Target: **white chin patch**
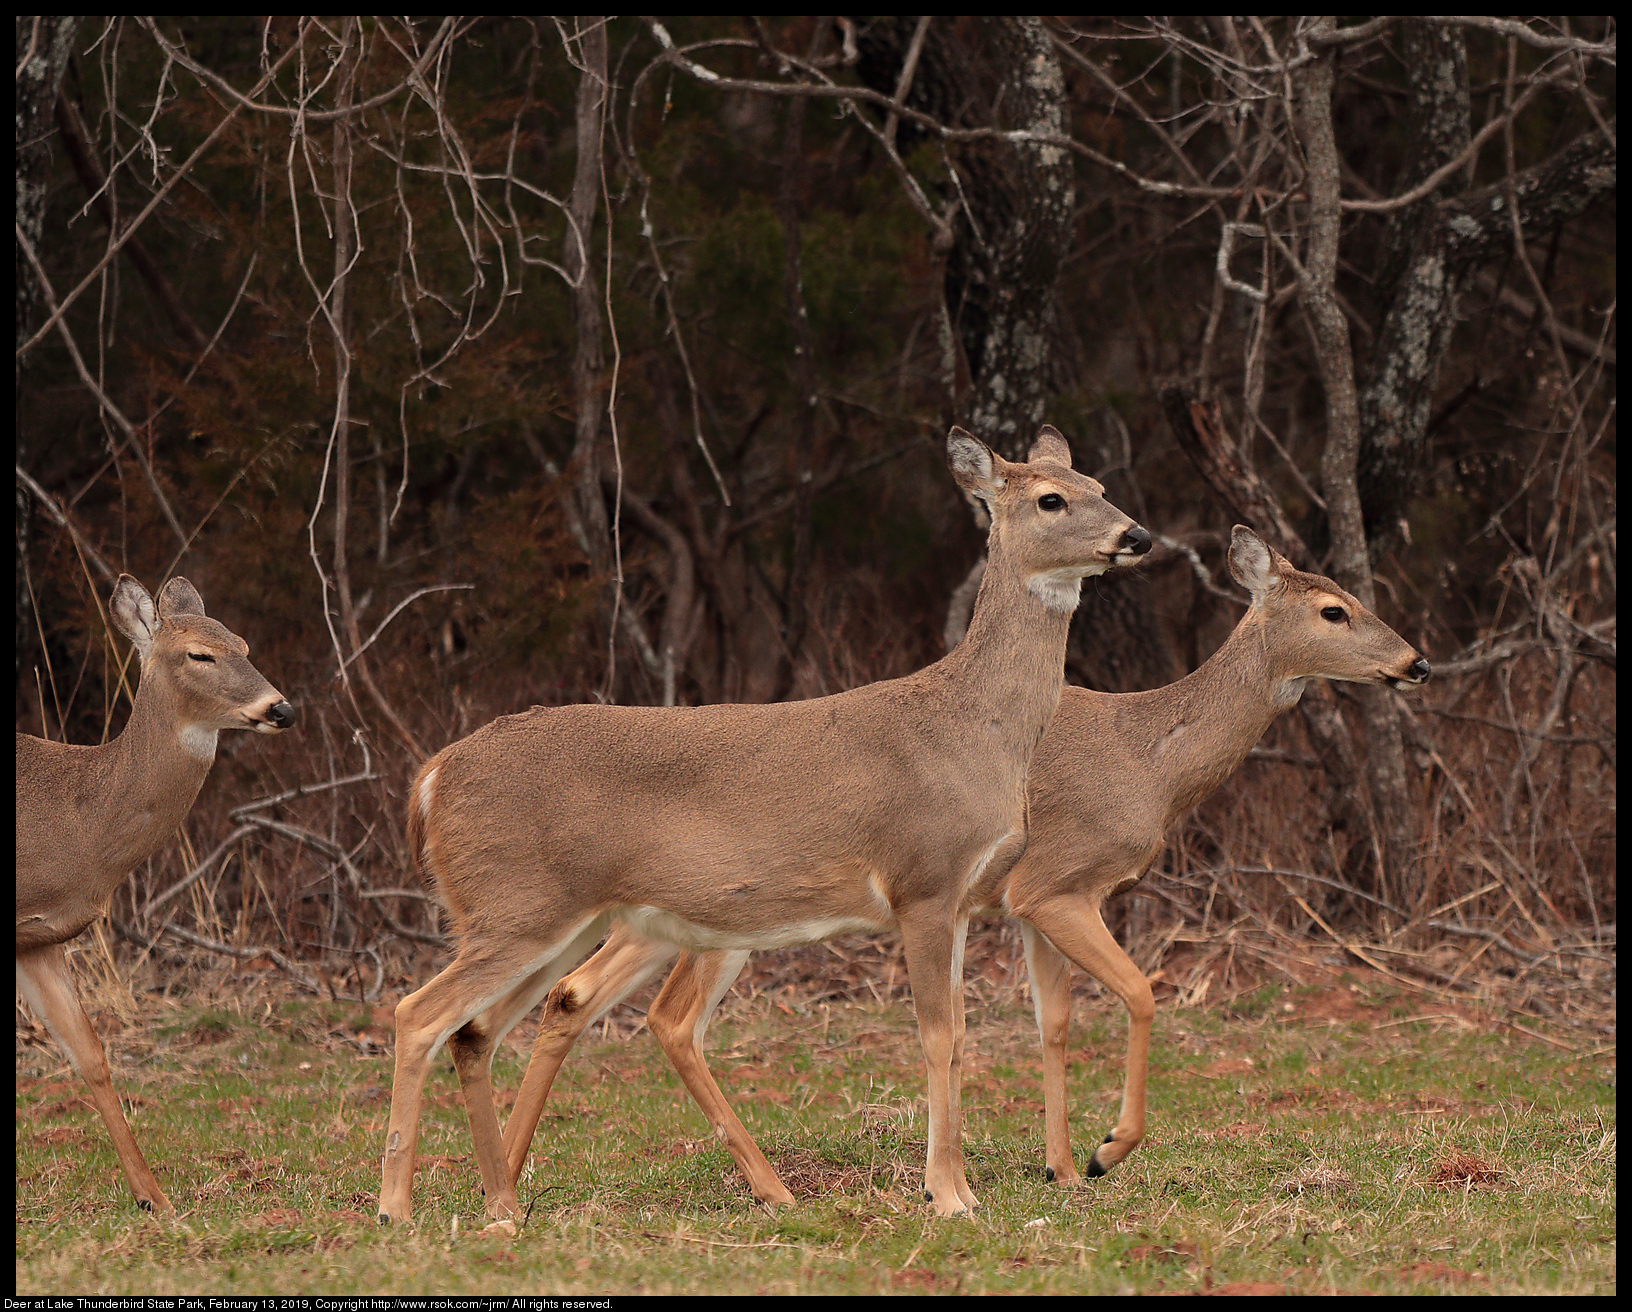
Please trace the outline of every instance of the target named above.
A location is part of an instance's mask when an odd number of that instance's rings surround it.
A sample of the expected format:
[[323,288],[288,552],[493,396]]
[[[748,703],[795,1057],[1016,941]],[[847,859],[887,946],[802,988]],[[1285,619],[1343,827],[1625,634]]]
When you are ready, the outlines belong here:
[[1040,572],[1027,579],[1027,588],[1041,600],[1046,608],[1057,613],[1071,614],[1079,604],[1083,574],[1079,569]]

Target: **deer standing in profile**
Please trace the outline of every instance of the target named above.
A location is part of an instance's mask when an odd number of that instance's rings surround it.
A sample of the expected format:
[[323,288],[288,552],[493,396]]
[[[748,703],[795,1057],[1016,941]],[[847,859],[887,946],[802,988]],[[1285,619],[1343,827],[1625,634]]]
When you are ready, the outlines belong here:
[[1044,428],[1025,463],[1004,461],[971,435],[952,429],[947,450],[955,481],[990,510],[989,563],[965,640],[939,662],[908,676],[801,702],[668,708],[574,705],[503,717],[440,752],[423,766],[409,791],[409,845],[450,911],[458,948],[453,964],[398,1006],[396,1060],[379,1211],[381,1223],[408,1221],[423,1082],[436,1049],[449,1042],[467,1108],[489,1216],[502,1223],[519,1212],[493,1102],[489,1067],[497,1044],[614,922],[667,944],[722,952],[739,966],[748,951],[892,925],[901,930],[928,1074],[927,1198],[942,1215],[974,1207],[961,1153],[962,953],[968,910],[1004,880],[1025,844],[1027,768],[1060,696],[1067,631],[1083,580],[1147,552],[1151,535],[1103,499],[1103,486],[1071,469],[1069,447],[1055,430]]
[[[1153,691],[1114,695],[1067,686],[1031,764],[1027,846],[1004,880],[978,882],[984,896],[972,908],[1015,916],[1021,924],[1043,1052],[1047,1178],[1062,1184],[1080,1180],[1070,1149],[1065,1078],[1070,1006],[1069,971],[1073,962],[1121,998],[1130,1016],[1123,1106],[1116,1126],[1092,1154],[1087,1174],[1098,1177],[1124,1159],[1144,1134],[1146,1069],[1155,1002],[1145,976],[1109,934],[1101,913],[1105,899],[1138,883],[1161,848],[1167,828],[1232,774],[1275,718],[1298,701],[1309,678],[1406,687],[1428,679],[1430,664],[1383,622],[1328,578],[1298,571],[1249,529],[1236,525],[1228,555],[1229,571],[1251,596],[1251,607],[1219,650],[1187,679]],[[580,1032],[662,968],[678,951],[672,942],[641,938],[634,924],[621,924],[597,953],[552,992],[503,1142],[511,1181],[519,1177],[551,1083]],[[791,1202],[791,1195],[725,1100],[702,1058],[702,1039],[710,1016],[749,955],[742,952],[684,953],[647,1013],[647,1023],[761,1201]]]
[[78,999],[64,946],[106,910],[117,885],[170,838],[192,806],[214,759],[220,729],[276,733],[294,724],[294,709],[249,661],[247,643],[205,614],[202,599],[187,579],[175,577],[161,589],[157,606],[136,579],[121,574],[109,605],[114,622],[136,647],[142,674],[125,731],[104,746],[79,746],[16,734],[17,987],[82,1076],[109,1133],[139,1208],[168,1214],[175,1211],[140,1151],[113,1090],[104,1049]]

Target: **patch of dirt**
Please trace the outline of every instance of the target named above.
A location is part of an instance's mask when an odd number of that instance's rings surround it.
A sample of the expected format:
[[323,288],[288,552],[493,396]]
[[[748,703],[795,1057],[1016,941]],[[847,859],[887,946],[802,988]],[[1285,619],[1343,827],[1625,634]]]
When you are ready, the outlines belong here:
[[1259,1281],[1237,1281],[1202,1290],[1202,1296],[1240,1296],[1247,1297],[1270,1296],[1282,1296],[1285,1292],[1285,1286],[1276,1283]]
[[1404,1110],[1409,1113],[1428,1116],[1451,1114],[1476,1114],[1485,1110],[1484,1105],[1459,1099],[1434,1095],[1416,1095],[1409,1100],[1409,1104]]
[[77,1080],[47,1079],[45,1080],[19,1080],[16,1084],[16,1091],[45,1098],[67,1094],[83,1089]]
[[246,1187],[250,1192],[263,1191],[273,1188],[284,1173],[281,1156],[256,1158],[241,1149],[227,1149],[209,1154],[210,1160],[228,1167],[211,1185],[227,1182]]
[[1288,1016],[1305,1021],[1333,1021],[1351,1023],[1375,1024],[1390,1019],[1389,1007],[1368,1003],[1356,984],[1335,984],[1317,992],[1290,999],[1293,1010]]
[[770,1160],[779,1177],[796,1197],[809,1197],[863,1191],[870,1182],[868,1169],[857,1165],[840,1165],[829,1162],[808,1151],[794,1150],[780,1153]]
[[1256,1069],[1252,1060],[1247,1058],[1219,1058],[1197,1073],[1207,1078],[1222,1078],[1249,1073]]
[[1353,1187],[1353,1179],[1342,1171],[1322,1166],[1317,1166],[1295,1174],[1280,1183],[1281,1191],[1299,1196],[1309,1193],[1342,1194]]
[[1271,1094],[1249,1095],[1248,1104],[1272,1112],[1279,1112],[1290,1107],[1301,1107],[1324,1110],[1350,1106],[1359,1101],[1354,1095],[1342,1089],[1305,1083],[1295,1088],[1281,1090]]
[[1257,1137],[1263,1133],[1265,1128],[1264,1123],[1254,1122],[1237,1122],[1229,1126],[1209,1131],[1204,1131],[1202,1137],[1212,1140],[1223,1139],[1241,1139]]
[[1407,1279],[1417,1281],[1437,1281],[1454,1284],[1466,1284],[1474,1282],[1488,1282],[1488,1277],[1482,1273],[1464,1271],[1435,1262],[1418,1261],[1400,1269],[1401,1276]]
[[296,1226],[304,1217],[300,1210],[289,1208],[272,1208],[252,1218],[253,1222],[267,1228],[284,1228]]
[[1184,1242],[1177,1242],[1169,1245],[1157,1244],[1138,1245],[1126,1251],[1124,1258],[1129,1261],[1164,1260],[1181,1260],[1188,1266],[1199,1259],[1199,1249],[1195,1244]]
[[[57,1099],[40,1105],[32,1109],[31,1116],[38,1118],[52,1118],[83,1110],[96,1110],[87,1093],[80,1096]],[[126,1095],[125,1101],[134,1103],[148,1101],[140,1098]]]
[[942,1292],[954,1292],[961,1284],[961,1277],[948,1277],[921,1267],[915,1267],[892,1274],[891,1279],[892,1288],[919,1290],[929,1293]]
[[35,1141],[55,1147],[62,1147],[78,1144],[86,1140],[88,1136],[85,1130],[76,1127],[58,1126],[36,1134]]
[[1477,1157],[1454,1149],[1437,1163],[1427,1182],[1432,1188],[1463,1189],[1498,1186],[1503,1182],[1500,1169]]

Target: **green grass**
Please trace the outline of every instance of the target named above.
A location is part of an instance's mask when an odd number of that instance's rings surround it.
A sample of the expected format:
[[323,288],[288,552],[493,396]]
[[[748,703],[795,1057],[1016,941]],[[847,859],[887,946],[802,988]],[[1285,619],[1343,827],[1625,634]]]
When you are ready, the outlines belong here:
[[[1029,1008],[972,1006],[964,1094],[969,1177],[984,1205],[975,1216],[935,1220],[921,1202],[924,1075],[907,1005],[818,1006],[806,1013],[731,999],[711,1031],[712,1064],[727,1094],[800,1202],[773,1214],[755,1203],[649,1036],[587,1036],[559,1077],[519,1193],[528,1218],[515,1238],[481,1236],[482,1202],[451,1066],[441,1057],[428,1092],[412,1228],[381,1231],[373,1220],[391,1072],[387,1032],[359,1005],[306,1003],[177,1012],[109,1044],[134,1128],[183,1219],[166,1224],[135,1211],[106,1136],[55,1047],[19,1046],[17,1110],[17,1286],[20,1293],[1199,1292],[1254,1281],[1287,1293],[1613,1293],[1615,1285],[1614,1055],[1574,1055],[1520,1034],[1470,1023],[1407,995],[1342,983],[1332,990],[1262,988],[1220,1011],[1158,1009],[1147,1141],[1112,1175],[1066,1190],[1043,1181],[1041,1091]],[[1069,1090],[1079,1168],[1115,1118],[1125,1026],[1101,1001],[1079,1001]],[[1455,1152],[1493,1169],[1493,1183],[1443,1186],[1435,1179]],[[513,1044],[497,1060],[496,1087],[515,1089],[526,1054]]]

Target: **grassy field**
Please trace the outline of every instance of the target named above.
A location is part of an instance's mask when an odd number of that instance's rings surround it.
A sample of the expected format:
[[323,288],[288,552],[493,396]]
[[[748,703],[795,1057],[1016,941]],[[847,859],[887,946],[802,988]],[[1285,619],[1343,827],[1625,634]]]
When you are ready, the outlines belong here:
[[[270,1000],[209,1010],[180,1006],[110,1039],[110,1056],[137,1135],[183,1217],[167,1224],[135,1211],[105,1133],[57,1048],[20,1031],[17,1074],[17,1290],[21,1293],[711,1292],[728,1293],[1613,1293],[1615,1286],[1615,1056],[1569,1031],[1573,1053],[1500,1024],[1454,1013],[1375,976],[1341,975],[1318,988],[1271,985],[1210,1010],[1158,1008],[1147,1141],[1113,1175],[1066,1190],[1043,1181],[1040,1072],[1029,1007],[972,1007],[964,1089],[969,1177],[984,1206],[973,1217],[935,1220],[921,1203],[924,1074],[907,1005],[798,1005],[770,996],[728,1000],[710,1033],[713,1069],[800,1203],[774,1214],[755,1204],[648,1034],[595,1029],[563,1069],[519,1193],[529,1215],[515,1238],[481,1236],[481,1199],[456,1081],[444,1055],[429,1090],[412,1229],[379,1230],[373,1219],[391,1076],[389,1008]],[[1114,1120],[1125,1031],[1120,1010],[1079,1000],[1070,1086],[1079,1165]],[[524,1032],[498,1058],[495,1083],[512,1091],[520,1080]]]

